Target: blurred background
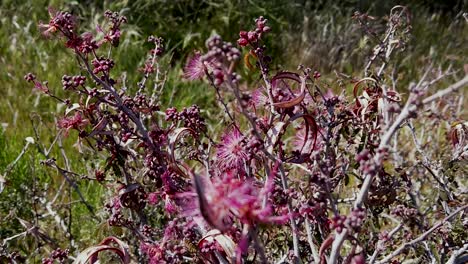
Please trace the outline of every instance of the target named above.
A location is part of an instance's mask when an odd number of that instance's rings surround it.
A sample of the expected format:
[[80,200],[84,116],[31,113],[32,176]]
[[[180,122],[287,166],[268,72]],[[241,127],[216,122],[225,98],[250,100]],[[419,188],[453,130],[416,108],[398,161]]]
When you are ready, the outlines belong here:
[[[368,37],[352,16],[356,11],[365,12],[376,19],[371,26],[377,34],[385,31],[386,17],[392,6],[399,4],[408,6],[412,15],[412,32],[404,52],[398,54],[392,63],[399,69],[398,83],[400,92],[430,63],[462,70],[468,56],[468,23],[463,16],[468,7],[468,0],[375,1],[369,0],[356,1],[256,0],[124,0],[111,1],[0,0],[0,159],[0,240],[25,231],[18,221],[18,217],[45,228],[53,227],[51,217],[38,215],[36,209],[40,202],[37,197],[51,196],[59,190],[63,192],[63,207],[56,210],[67,220],[68,226],[81,249],[99,240],[106,234],[120,232],[116,230],[108,231],[101,222],[102,229],[96,230],[96,222],[86,220],[87,210],[79,201],[75,192],[60,187],[63,181],[57,173],[43,167],[40,162],[45,157],[32,145],[27,148],[25,138],[36,135],[45,142],[51,143],[57,131],[55,124],[56,119],[64,114],[55,102],[32,91],[31,85],[23,80],[23,76],[29,72],[35,73],[39,80],[48,81],[50,89],[61,98],[66,96],[60,85],[63,74],[72,75],[80,71],[71,52],[65,48],[61,41],[47,39],[40,34],[37,25],[40,21],[47,23],[49,19],[48,7],[70,11],[78,17],[82,31],[95,31],[96,26],[104,20],[103,14],[106,9],[120,12],[128,18],[128,24],[124,25],[121,45],[113,52],[117,67],[114,72],[124,74],[130,85],[141,78],[138,68],[142,66],[150,47],[146,41],[149,34],[165,38],[166,52],[162,61],[169,70],[161,104],[181,107],[198,104],[204,109],[214,108],[215,102],[212,90],[203,82],[186,82],[181,79],[183,65],[194,50],[202,50],[206,39],[213,34],[218,34],[228,41],[236,42],[240,30],[252,29],[256,17],[262,15],[268,19],[272,30],[266,41],[274,70],[295,70],[300,63],[320,72],[325,80],[339,73],[350,76],[362,76],[362,69],[376,42]],[[73,146],[78,137],[72,133],[63,143],[63,148],[69,153],[76,153],[69,156],[73,170],[85,174],[91,170],[87,158],[80,155]],[[79,186],[86,200],[97,209],[103,208],[102,194],[107,191],[105,187],[83,182]],[[31,238],[9,242],[9,247],[16,248],[21,252],[36,252],[37,243]],[[53,236],[60,237],[61,231],[54,227],[49,230]],[[240,70],[246,81],[254,81],[254,77]],[[23,150],[25,153],[14,166],[9,166]],[[53,148],[51,156],[59,157],[60,148]]]

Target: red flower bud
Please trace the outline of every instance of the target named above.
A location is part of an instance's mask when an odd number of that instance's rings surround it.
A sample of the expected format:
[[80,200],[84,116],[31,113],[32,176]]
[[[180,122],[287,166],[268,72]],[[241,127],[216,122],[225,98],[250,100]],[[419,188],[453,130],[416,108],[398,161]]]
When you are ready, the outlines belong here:
[[246,31],[240,31],[239,35],[241,39],[242,38],[247,38],[248,34]]
[[241,38],[237,40],[238,45],[239,45],[243,47],[247,46],[248,44],[248,40],[245,38]]
[[258,37],[257,33],[253,31],[249,31],[248,34],[248,40],[251,41],[257,41]]

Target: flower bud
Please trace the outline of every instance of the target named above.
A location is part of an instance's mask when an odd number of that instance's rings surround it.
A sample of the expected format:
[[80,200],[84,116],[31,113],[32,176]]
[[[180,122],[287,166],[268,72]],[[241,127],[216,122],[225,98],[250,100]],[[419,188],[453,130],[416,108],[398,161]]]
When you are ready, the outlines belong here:
[[243,47],[248,45],[248,40],[245,38],[242,38],[238,39],[237,43],[241,46]]

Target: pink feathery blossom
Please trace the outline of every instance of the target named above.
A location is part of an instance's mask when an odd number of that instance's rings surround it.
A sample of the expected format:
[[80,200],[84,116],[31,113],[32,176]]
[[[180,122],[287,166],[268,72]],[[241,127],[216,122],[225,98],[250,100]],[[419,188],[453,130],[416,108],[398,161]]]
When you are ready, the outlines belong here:
[[198,51],[195,55],[190,58],[189,58],[188,62],[184,68],[184,77],[188,79],[188,80],[192,80],[201,79],[205,74],[206,66],[201,55]]
[[88,124],[88,120],[83,118],[79,111],[74,113],[76,114],[72,117],[66,117],[58,121],[58,127],[61,128],[65,129],[65,135],[68,135],[69,130],[71,129],[75,129],[80,130],[85,126]]
[[252,92],[251,99],[250,101],[251,105],[255,107],[255,108],[262,107],[266,107],[264,106],[268,105],[268,96],[264,94],[264,87],[257,89]]
[[207,215],[207,212],[202,213],[209,223],[216,224],[216,228],[220,230],[225,230],[229,228],[232,223],[233,217],[245,224],[254,224],[258,223],[273,224],[282,224],[288,220],[288,215],[283,215],[275,216],[273,208],[270,203],[264,204],[264,201],[272,191],[274,186],[273,180],[267,181],[264,186],[254,180],[241,180],[231,175],[224,175],[223,179],[216,178],[204,181],[203,194],[197,194],[205,196],[201,200],[206,201],[207,205],[200,205],[200,210],[204,210],[204,208],[209,208],[211,215]]
[[240,131],[235,127],[231,127],[224,133],[221,139],[222,143],[218,145],[217,152],[217,163],[218,167],[221,171],[225,171],[231,169],[244,170],[245,163],[248,159],[248,153],[242,144],[244,137]]

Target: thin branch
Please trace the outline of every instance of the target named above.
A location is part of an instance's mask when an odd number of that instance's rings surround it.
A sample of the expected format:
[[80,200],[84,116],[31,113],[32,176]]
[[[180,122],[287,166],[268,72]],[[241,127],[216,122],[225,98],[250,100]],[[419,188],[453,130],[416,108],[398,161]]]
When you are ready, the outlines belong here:
[[389,261],[403,252],[406,248],[414,246],[414,245],[423,241],[432,233],[439,228],[446,222],[448,221],[462,211],[466,210],[468,207],[468,205],[465,205],[460,208],[456,210],[451,214],[436,224],[431,228],[422,234],[418,237],[409,242],[405,243],[393,252],[385,257],[380,261],[376,263],[379,264],[385,263]]
[[[369,262],[369,264],[370,264],[374,263],[379,253],[380,253],[385,242],[386,241],[378,240],[376,248]],[[392,238],[394,234],[395,234],[402,228],[404,224],[400,222],[395,228],[388,233],[387,237],[387,241]]]
[[428,104],[451,93],[452,93],[467,85],[468,85],[468,75],[465,75],[465,77],[459,81],[454,84],[451,85],[445,89],[441,90],[434,94],[426,98],[422,101],[424,105],[425,104]]
[[[378,149],[385,150],[390,141],[390,140],[403,123],[410,115],[413,112],[417,110],[417,105],[412,103],[413,97],[410,95],[404,107],[392,125],[382,137]],[[427,104],[435,100],[458,90],[468,84],[468,75],[461,80],[451,85],[447,88],[438,92],[422,101],[423,104]],[[375,175],[373,174],[367,174],[354,204],[354,208],[360,208],[366,199],[373,179]],[[330,257],[330,263],[334,264],[337,262],[340,250],[346,237],[342,234],[348,233],[346,228],[339,234],[337,234],[332,246],[332,251]],[[384,156],[383,152],[378,151],[372,160],[377,166],[381,166],[382,160]],[[427,75],[427,70],[426,72],[416,87],[419,88],[423,85],[423,81]]]
[[70,185],[76,191],[82,202],[86,207],[92,216],[95,220],[99,221],[98,217],[95,215],[93,207],[87,202],[79,189],[79,188],[75,181],[68,176],[68,174],[74,174],[62,168],[57,165],[54,159],[48,159],[45,161],[43,161],[43,164],[57,169],[57,170],[66,180]]
[[122,98],[120,96],[112,86],[99,78],[96,74],[94,74],[91,68],[87,59],[78,53],[79,57],[84,64],[87,71],[91,76],[93,80],[100,84],[107,90],[111,93],[117,102],[117,107],[129,117],[133,122],[136,126],[144,140],[155,150],[159,153],[159,150],[149,136],[148,132],[146,128],[143,124],[139,117],[137,117],[135,113],[123,104]]
[[[464,260],[458,260],[458,257],[465,253],[467,253],[468,249],[468,243],[465,243],[460,249],[453,252],[450,258],[446,263],[447,264],[449,264],[466,263],[462,261]],[[466,255],[462,258],[466,261],[468,261],[468,255]]]
[[314,263],[318,264],[319,262],[320,264],[320,258],[317,250],[317,246],[315,244],[313,240],[312,232],[309,220],[307,219],[305,219],[305,223],[307,235],[307,239],[311,250],[313,255]]

